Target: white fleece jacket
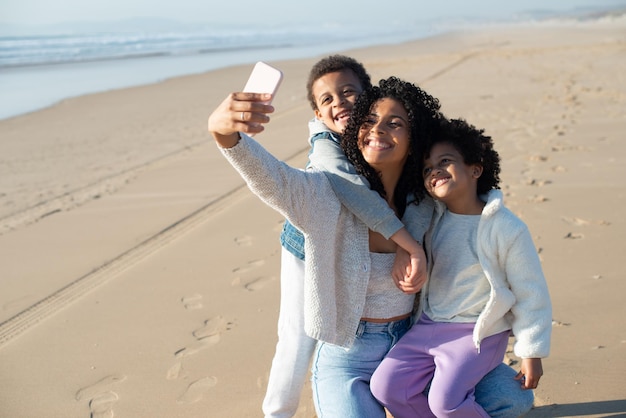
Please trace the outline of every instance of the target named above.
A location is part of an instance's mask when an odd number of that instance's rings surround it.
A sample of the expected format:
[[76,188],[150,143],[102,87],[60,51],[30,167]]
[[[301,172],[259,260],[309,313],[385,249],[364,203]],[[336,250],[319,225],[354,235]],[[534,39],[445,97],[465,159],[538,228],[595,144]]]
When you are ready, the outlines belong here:
[[[536,249],[526,224],[504,206],[502,192],[498,190],[491,190],[487,196],[487,202],[482,212],[477,231],[477,250],[479,261],[491,286],[491,292],[486,306],[479,316],[474,329],[473,339],[478,349],[483,338],[507,330],[512,330],[516,340],[514,347],[515,354],[522,358],[541,358],[549,356],[552,322],[552,309],[547,285]],[[432,225],[426,235],[425,242],[427,253],[432,246],[432,232],[444,213],[446,207],[440,202],[436,202],[435,214]],[[422,291],[422,303],[426,295]],[[432,259],[432,254],[427,258]]]
[[[245,180],[249,188],[267,204],[285,216],[294,226],[302,231],[305,237],[305,304],[304,309],[306,334],[313,338],[348,348],[354,340],[364,306],[370,272],[369,237],[368,227],[341,204],[324,173],[313,169],[305,171],[291,167],[274,157],[250,137],[241,133],[241,139],[235,147],[220,150],[223,154]],[[414,217],[412,222],[404,222],[413,237],[422,237],[432,217],[433,207],[431,199],[422,204],[408,206],[403,218]]]

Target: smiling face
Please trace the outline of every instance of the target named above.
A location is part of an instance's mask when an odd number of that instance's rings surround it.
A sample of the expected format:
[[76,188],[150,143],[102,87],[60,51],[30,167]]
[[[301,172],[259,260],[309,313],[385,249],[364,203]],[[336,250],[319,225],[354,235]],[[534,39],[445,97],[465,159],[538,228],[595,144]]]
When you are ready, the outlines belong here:
[[407,112],[402,104],[396,100],[389,98],[383,98],[373,104],[369,115],[361,126],[359,132],[358,145],[366,162],[384,175],[385,170],[394,170],[399,176],[408,157],[410,146],[410,136],[408,116]]
[[477,164],[467,165],[458,150],[450,144],[445,142],[435,143],[430,151],[430,155],[424,161],[423,175],[425,188],[430,195],[446,204],[449,210],[455,213],[464,214],[474,213],[478,207],[482,208],[482,204],[477,195],[477,180],[482,173],[482,167]]
[[345,69],[341,71],[328,73],[316,80],[312,85],[311,89],[316,105],[315,116],[323,122],[331,130],[337,133],[342,133],[347,123],[355,101],[358,96],[362,91],[362,87],[360,81],[353,71]]

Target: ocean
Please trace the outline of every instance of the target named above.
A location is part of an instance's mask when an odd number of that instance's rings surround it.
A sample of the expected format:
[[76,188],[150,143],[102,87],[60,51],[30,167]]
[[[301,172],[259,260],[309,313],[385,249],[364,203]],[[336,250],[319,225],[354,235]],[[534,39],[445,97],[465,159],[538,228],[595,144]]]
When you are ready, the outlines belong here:
[[297,28],[275,30],[227,32],[221,29],[213,31],[141,32],[0,36],[0,120],[46,107],[67,98],[97,92],[157,82],[172,77],[204,72],[219,68],[265,60],[295,59],[381,43],[395,43],[434,34],[434,29],[424,27],[420,31],[408,30],[380,32],[369,32],[367,36],[341,29],[319,31],[317,27],[304,30]]
[[[432,36],[451,29],[495,23],[477,20],[467,21],[438,20],[417,21],[411,25],[385,25],[363,28],[352,26],[295,25],[279,28],[258,30],[248,29],[226,29],[222,27],[179,27],[167,30],[141,30],[128,28],[111,30],[102,27],[50,33],[24,34],[8,34],[6,30],[0,31],[0,120],[44,108],[70,97],[92,93],[158,82],[173,77],[204,72],[233,65],[252,63],[262,59],[266,61],[303,58],[366,46],[397,43]],[[515,17],[515,22],[537,20],[537,16],[525,15]]]

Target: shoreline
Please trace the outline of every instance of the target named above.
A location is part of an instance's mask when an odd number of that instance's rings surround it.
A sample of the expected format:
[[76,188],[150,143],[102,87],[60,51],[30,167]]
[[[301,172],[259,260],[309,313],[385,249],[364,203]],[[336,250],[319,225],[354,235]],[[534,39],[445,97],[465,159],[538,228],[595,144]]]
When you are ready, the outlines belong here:
[[[0,218],[5,222],[0,238],[0,253],[4,255],[0,297],[0,416],[200,416],[214,410],[227,417],[258,416],[275,343],[279,292],[280,216],[253,197],[216,150],[206,131],[206,117],[225,96],[244,82],[252,65],[240,65],[152,84],[73,98],[36,112],[0,121]],[[536,407],[528,417],[609,416],[626,411],[621,384],[626,367],[626,315],[619,299],[624,289],[619,244],[626,231],[620,209],[625,203],[622,131],[626,128],[626,83],[623,76],[626,22],[586,26],[514,28],[459,32],[393,45],[381,45],[344,52],[364,63],[374,80],[393,75],[418,83],[441,101],[446,116],[465,118],[491,135],[503,160],[502,181],[506,204],[528,224],[541,256],[554,305],[553,352],[544,363],[545,376],[536,392]],[[312,114],[303,90],[306,77],[317,56],[303,59],[271,61],[285,72],[271,125],[257,139],[279,158],[302,168],[308,151],[306,123]],[[306,385],[298,417],[313,417],[310,388]],[[30,318],[18,324],[12,318],[31,311]]]
[[[375,45],[390,45],[423,39],[423,36],[410,39],[396,36],[382,42],[378,40],[351,40],[311,45],[290,46],[275,46],[267,48],[244,47],[210,53],[202,52],[186,54],[157,54],[103,59],[83,60],[74,62],[46,63],[24,66],[0,67],[5,84],[12,87],[4,91],[5,100],[0,107],[0,121],[6,120],[42,110],[58,105],[68,100],[93,94],[105,93],[127,88],[143,87],[182,77],[206,74],[212,71],[236,66],[253,64],[260,60],[282,61],[302,59]],[[30,99],[24,103],[23,88],[27,85],[38,85],[38,96],[35,103]]]
[[[193,53],[159,52],[143,55],[131,55],[101,59],[87,59],[75,61],[41,63],[26,65],[11,65],[0,68],[5,84],[3,105],[0,106],[0,121],[6,120],[46,109],[60,104],[64,101],[87,95],[110,92],[121,89],[146,86],[176,78],[203,74],[208,72],[233,66],[252,64],[260,60],[280,61],[302,59],[376,46],[387,46],[415,42],[452,33],[456,31],[489,31],[504,28],[518,28],[538,26],[546,28],[564,26],[585,26],[602,24],[625,18],[626,11],[625,7],[616,6],[594,12],[563,12],[560,16],[533,20],[473,23],[467,22],[454,25],[431,22],[424,32],[410,37],[406,34],[383,34],[368,40],[328,41],[324,44],[260,48],[243,46],[230,50],[215,50],[216,55],[202,51]],[[23,92],[30,85],[36,85],[39,97],[34,102],[32,97],[26,101]]]

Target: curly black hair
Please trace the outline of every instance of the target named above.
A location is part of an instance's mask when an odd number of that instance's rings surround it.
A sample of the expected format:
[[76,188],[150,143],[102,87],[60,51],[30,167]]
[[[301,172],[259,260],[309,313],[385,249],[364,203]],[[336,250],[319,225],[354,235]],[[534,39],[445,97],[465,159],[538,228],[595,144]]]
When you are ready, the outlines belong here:
[[483,170],[481,175],[478,179],[477,186],[477,194],[484,194],[488,192],[492,189],[499,189],[500,177],[500,159],[499,155],[493,146],[493,142],[491,137],[484,134],[484,130],[479,129],[462,119],[451,119],[447,120],[442,120],[440,126],[440,133],[431,138],[424,153],[424,159],[429,158],[433,145],[440,143],[447,143],[454,147],[462,156],[465,164],[470,165],[476,164],[482,166]]
[[420,167],[422,156],[425,149],[425,145],[436,132],[443,116],[440,111],[439,101],[412,83],[401,80],[395,77],[391,77],[386,79],[380,80],[379,84],[364,91],[356,101],[341,141],[342,147],[348,159],[354,166],[357,172],[362,175],[369,181],[371,188],[385,198],[385,192],[379,173],[365,161],[359,147],[359,129],[368,118],[375,103],[384,98],[390,98],[396,100],[403,105],[408,114],[409,134],[410,139],[409,154],[402,173],[394,192],[394,203],[400,217],[404,214],[407,203],[407,197],[414,195],[413,203],[417,204],[424,197],[424,190]]
[[313,110],[317,110],[317,105],[312,90],[313,84],[320,78],[327,74],[347,70],[351,70],[359,80],[363,89],[369,89],[372,85],[370,77],[362,63],[359,62],[353,58],[347,56],[336,54],[324,58],[319,61],[311,68],[306,86],[308,98]]

